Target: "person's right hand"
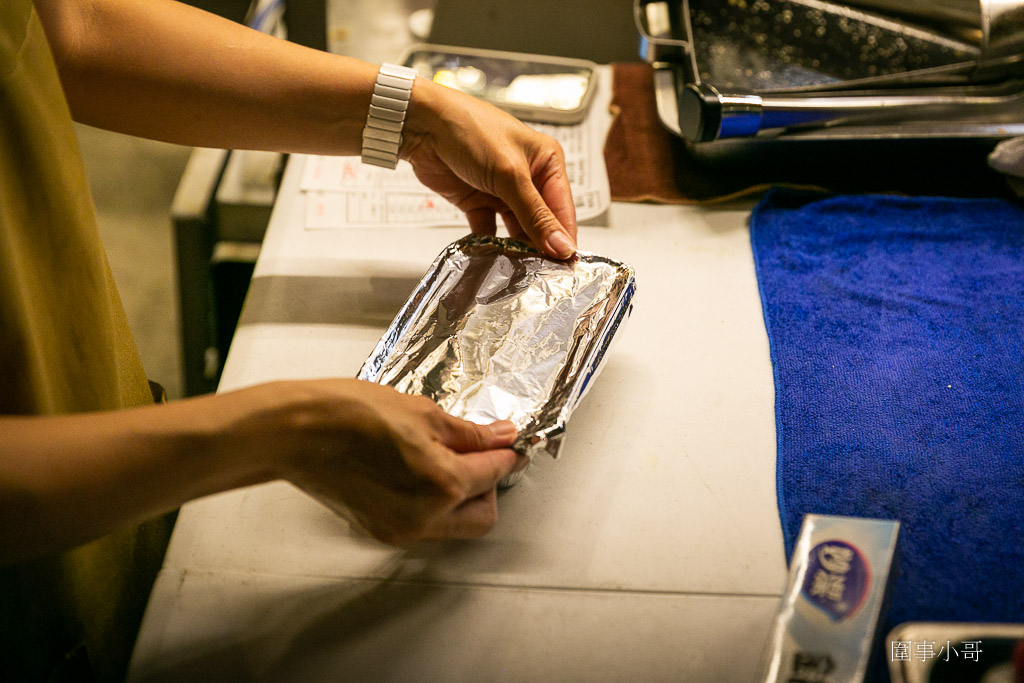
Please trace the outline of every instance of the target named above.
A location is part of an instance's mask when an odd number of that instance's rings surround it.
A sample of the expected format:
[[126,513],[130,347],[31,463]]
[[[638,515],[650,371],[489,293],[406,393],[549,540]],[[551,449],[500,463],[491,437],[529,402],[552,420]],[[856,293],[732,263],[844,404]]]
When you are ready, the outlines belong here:
[[482,426],[449,416],[427,398],[404,395],[388,387],[355,380],[322,380],[289,384],[303,409],[290,422],[295,431],[286,440],[289,456],[283,476],[380,540],[392,544],[421,539],[481,537],[497,523],[496,486],[501,478],[526,466],[527,459],[508,448],[516,438],[516,429],[509,421]]
[[575,208],[567,175],[563,150],[556,140],[535,130],[496,107],[479,99],[421,78],[414,85],[401,153],[412,165],[419,180],[465,212],[473,232],[493,235],[496,231],[496,215],[500,215],[512,237],[532,242],[542,252],[559,259],[568,259],[575,253],[577,229]]

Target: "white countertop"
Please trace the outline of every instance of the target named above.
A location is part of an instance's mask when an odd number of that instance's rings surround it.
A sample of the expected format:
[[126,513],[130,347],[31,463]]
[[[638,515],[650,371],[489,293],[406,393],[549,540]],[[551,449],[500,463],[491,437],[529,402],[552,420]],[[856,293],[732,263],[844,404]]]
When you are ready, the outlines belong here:
[[[522,482],[499,496],[499,524],[485,539],[395,549],[352,535],[345,522],[288,484],[273,483],[201,499],[183,507],[140,633],[129,678],[139,681],[222,680],[665,680],[740,681],[752,679],[785,581],[785,562],[775,497],[775,441],[772,376],[747,227],[751,201],[721,208],[612,204],[605,227],[581,226],[580,248],[628,262],[638,273],[634,313],[612,348],[603,371],[571,420],[560,460],[536,459]],[[289,162],[240,325],[224,369],[221,391],[281,378],[353,376],[433,259],[462,229],[305,230],[299,190],[302,156]]]

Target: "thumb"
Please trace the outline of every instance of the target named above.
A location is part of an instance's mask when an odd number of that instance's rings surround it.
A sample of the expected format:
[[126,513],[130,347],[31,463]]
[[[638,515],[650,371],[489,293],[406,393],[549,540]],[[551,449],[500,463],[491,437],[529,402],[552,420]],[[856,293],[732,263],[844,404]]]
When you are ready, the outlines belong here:
[[514,424],[509,421],[503,421],[495,422],[489,425],[480,425],[447,415],[442,436],[442,444],[454,451],[459,453],[476,452],[506,448],[514,442],[518,432]]

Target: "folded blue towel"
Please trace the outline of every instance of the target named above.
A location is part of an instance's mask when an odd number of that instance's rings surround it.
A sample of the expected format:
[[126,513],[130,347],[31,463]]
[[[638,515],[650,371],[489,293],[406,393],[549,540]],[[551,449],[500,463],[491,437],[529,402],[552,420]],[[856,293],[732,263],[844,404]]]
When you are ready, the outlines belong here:
[[847,196],[774,191],[759,204],[751,218],[751,237],[775,377],[777,438],[777,495],[787,554],[791,554],[804,513],[821,513],[901,520],[901,571],[892,596],[889,626],[908,620],[1024,621],[1024,207],[1008,200]]

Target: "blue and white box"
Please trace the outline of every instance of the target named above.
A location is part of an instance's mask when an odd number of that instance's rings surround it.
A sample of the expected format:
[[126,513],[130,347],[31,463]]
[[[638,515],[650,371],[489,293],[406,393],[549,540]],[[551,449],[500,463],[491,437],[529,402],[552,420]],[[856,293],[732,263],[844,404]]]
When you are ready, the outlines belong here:
[[838,516],[806,515],[791,559],[788,583],[764,658],[763,681],[775,683],[860,683],[868,675],[872,655],[878,647],[898,546],[899,522]]

